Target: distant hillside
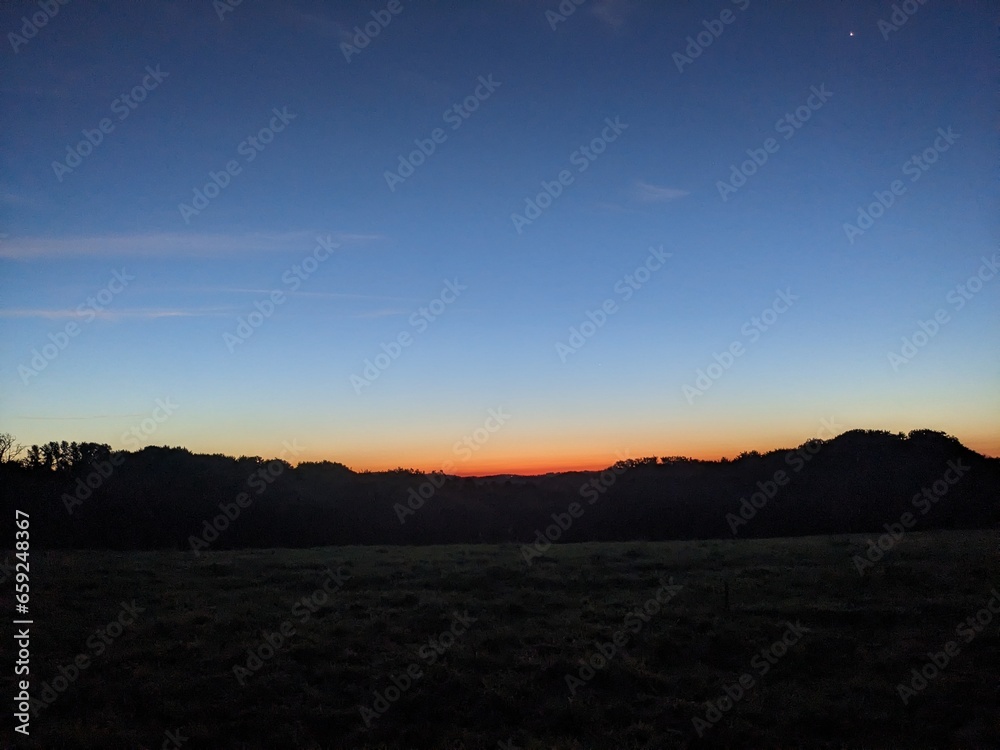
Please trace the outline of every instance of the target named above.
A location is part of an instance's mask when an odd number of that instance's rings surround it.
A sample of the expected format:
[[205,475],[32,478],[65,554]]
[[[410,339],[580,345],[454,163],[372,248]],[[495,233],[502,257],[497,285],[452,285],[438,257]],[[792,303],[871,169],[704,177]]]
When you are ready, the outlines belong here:
[[0,464],[5,504],[32,513],[32,537],[40,548],[134,548],[224,549],[240,547],[302,547],[338,544],[413,544],[479,542],[538,543],[645,539],[738,538],[857,532],[885,533],[888,528],[994,528],[1000,526],[1000,459],[986,458],[943,433],[923,429],[904,435],[855,429],[828,441],[813,440],[793,449],[743,454],[735,460],[704,461],[672,457],[622,461],[602,472],[575,472],[529,477],[464,478],[402,470],[359,474],[336,462],[304,463],[295,468],[282,461],[195,454],[181,448],[151,447],[135,452],[111,452],[108,446],[63,444],[32,448],[29,462]]

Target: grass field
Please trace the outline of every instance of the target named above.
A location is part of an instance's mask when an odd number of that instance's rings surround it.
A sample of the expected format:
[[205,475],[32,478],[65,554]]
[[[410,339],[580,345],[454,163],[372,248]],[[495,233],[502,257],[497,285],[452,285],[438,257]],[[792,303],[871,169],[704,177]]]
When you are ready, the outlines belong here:
[[[204,553],[32,552],[32,672],[34,696],[56,698],[32,719],[30,741],[5,729],[4,741],[22,748],[389,748],[996,747],[1000,740],[1000,616],[986,608],[1000,579],[995,531],[908,534],[887,557],[860,575],[851,557],[865,552],[864,538],[826,537],[775,540],[556,545],[527,565],[518,546],[366,547]],[[947,661],[905,704],[896,689],[929,661],[928,651]],[[12,695],[12,657],[8,657],[4,679]]]

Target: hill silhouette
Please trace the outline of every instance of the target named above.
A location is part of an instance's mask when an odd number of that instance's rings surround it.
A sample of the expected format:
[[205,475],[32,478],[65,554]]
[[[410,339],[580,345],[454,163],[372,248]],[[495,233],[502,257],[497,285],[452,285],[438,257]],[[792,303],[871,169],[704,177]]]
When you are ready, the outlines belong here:
[[847,533],[884,533],[895,527],[922,529],[994,528],[1000,525],[1000,460],[976,453],[944,433],[928,430],[896,434],[873,430],[852,430],[829,440],[811,440],[795,448],[742,454],[734,460],[707,461],[676,457],[628,459],[599,472],[570,472],[531,476],[461,477],[403,469],[385,472],[356,472],[335,462],[304,462],[295,467],[280,459],[196,454],[178,447],[147,447],[135,452],[112,451],[107,445],[54,443],[31,447],[25,460],[0,463],[3,492],[11,503],[31,514],[33,534],[45,548],[176,549],[196,550],[365,544],[519,543],[541,550],[553,542],[742,538]]

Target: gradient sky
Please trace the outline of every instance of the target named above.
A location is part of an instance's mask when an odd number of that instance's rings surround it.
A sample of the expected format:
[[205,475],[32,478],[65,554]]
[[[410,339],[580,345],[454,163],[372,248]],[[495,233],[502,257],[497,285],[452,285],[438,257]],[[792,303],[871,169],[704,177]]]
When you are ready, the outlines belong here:
[[[603,467],[626,455],[732,456],[742,450],[787,447],[852,428],[945,430],[986,455],[1000,455],[1000,278],[990,268],[998,251],[996,6],[988,2],[926,2],[893,31],[891,2],[777,3],[749,0],[669,4],[590,0],[560,21],[557,2],[432,3],[336,3],[277,1],[96,3],[73,0],[50,18],[36,3],[15,1],[1,11],[4,118],[0,180],[0,427],[27,443],[59,439],[107,442],[118,449],[165,443],[203,452],[273,456],[293,440],[304,449],[292,459],[336,459],[357,470],[407,466],[469,474]],[[411,342],[360,394],[351,379],[403,332]],[[572,179],[530,225],[511,219],[564,169]],[[869,228],[849,238],[844,226],[897,180],[898,195]],[[556,348],[610,298],[616,311],[572,354]],[[684,392],[735,341],[743,351],[700,396]],[[179,208],[229,164],[236,174],[197,214]],[[273,289],[285,296],[239,345],[229,338]],[[723,200],[719,187],[751,150],[768,160]],[[889,359],[941,309],[945,321],[903,365]],[[401,183],[385,176],[428,138],[435,150]],[[630,294],[623,291],[653,247],[671,256]],[[798,297],[762,331],[749,332],[782,291]],[[381,28],[362,49],[343,49],[368,22]],[[86,155],[67,157],[101,120]],[[315,262],[317,237],[340,246]],[[803,106],[799,129],[777,123]]]

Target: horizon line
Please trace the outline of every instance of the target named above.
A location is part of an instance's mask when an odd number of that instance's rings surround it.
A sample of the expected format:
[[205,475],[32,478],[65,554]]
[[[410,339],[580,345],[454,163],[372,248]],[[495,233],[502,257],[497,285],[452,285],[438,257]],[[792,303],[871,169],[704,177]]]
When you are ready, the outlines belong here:
[[[308,458],[292,461],[276,456],[265,457],[261,455],[241,453],[237,455],[220,451],[193,450],[184,445],[144,445],[131,448],[110,448],[114,452],[138,453],[150,448],[187,451],[193,455],[220,456],[236,460],[240,458],[257,458],[262,461],[283,460],[296,469],[303,464],[328,462],[342,465],[354,474],[385,474],[397,471],[414,472],[424,476],[437,473],[460,478],[485,479],[506,476],[528,478],[557,474],[602,472],[611,469],[617,461],[607,463],[592,461],[542,463],[522,460],[513,460],[506,466],[493,467],[488,464],[475,465],[463,470],[449,460],[431,469],[397,463],[393,466],[373,467],[353,467],[344,462],[331,458]],[[829,438],[812,437],[793,447],[775,447],[762,450],[757,448],[745,449],[733,455],[694,456],[677,454],[664,455],[660,452],[624,455],[618,450],[618,460],[656,459],[656,465],[663,466],[662,458],[675,458],[692,462],[709,463],[735,462],[742,453],[756,453],[762,456],[784,452],[792,452],[817,439],[826,444],[852,432],[882,434],[907,440],[912,432],[930,432],[954,439],[963,447],[987,459],[1000,460],[999,452],[979,450],[945,431],[923,428],[906,431],[894,431],[866,428],[851,428]],[[451,463],[448,471],[442,470]]]

